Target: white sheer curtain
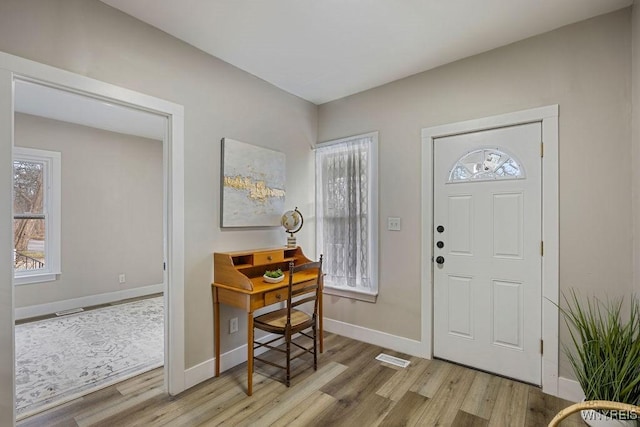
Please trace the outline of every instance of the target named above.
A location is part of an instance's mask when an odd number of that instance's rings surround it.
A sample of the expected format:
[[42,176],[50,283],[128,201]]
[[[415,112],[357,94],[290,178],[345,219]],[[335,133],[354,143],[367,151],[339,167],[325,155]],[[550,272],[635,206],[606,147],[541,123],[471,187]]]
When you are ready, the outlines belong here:
[[351,139],[324,147],[320,146],[316,151],[317,200],[317,239],[319,252],[324,254],[323,269],[326,274],[324,284],[328,287],[333,287],[369,293],[377,293],[377,284],[372,280],[371,233],[372,224],[370,214],[372,201],[370,192],[371,178],[370,164],[372,155],[371,150],[373,139],[370,135]]

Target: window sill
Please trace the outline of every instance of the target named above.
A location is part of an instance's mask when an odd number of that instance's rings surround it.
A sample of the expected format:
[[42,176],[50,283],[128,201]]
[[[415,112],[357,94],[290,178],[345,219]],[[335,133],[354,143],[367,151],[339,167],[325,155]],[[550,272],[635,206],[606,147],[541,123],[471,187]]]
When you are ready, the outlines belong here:
[[22,285],[47,282],[54,281],[58,278],[56,273],[44,273],[42,274],[37,274],[25,276],[20,276],[14,277],[13,284],[16,285]]
[[325,284],[323,290],[323,294],[336,296],[348,298],[368,302],[375,303],[377,299],[377,293],[368,293],[364,291],[333,287]]

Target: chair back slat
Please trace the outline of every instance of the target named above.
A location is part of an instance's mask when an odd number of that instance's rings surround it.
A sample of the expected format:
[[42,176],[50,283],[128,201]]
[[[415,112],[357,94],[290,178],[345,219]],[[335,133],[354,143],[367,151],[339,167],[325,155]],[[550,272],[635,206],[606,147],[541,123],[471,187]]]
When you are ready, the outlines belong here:
[[[300,305],[312,302],[314,303],[313,315],[316,317],[318,308],[318,299],[321,288],[320,284],[322,279],[322,254],[319,261],[296,265],[291,261],[289,265],[289,278],[287,304],[287,324],[290,325],[291,321],[291,309]],[[295,275],[301,272],[310,270],[313,269],[317,270],[317,275],[311,280],[307,282],[303,282],[300,287],[294,287]]]
[[[305,271],[311,269],[316,269],[320,268],[320,264],[322,260],[321,259],[318,261],[300,264],[296,266],[294,264],[295,272],[300,272]],[[319,258],[322,258],[322,254],[321,257]]]
[[292,301],[292,308],[302,305],[306,303],[311,302],[316,300],[316,297],[314,296],[309,296],[305,298],[301,298],[294,301]]
[[292,290],[292,295],[294,298],[302,294],[308,293],[313,291],[318,287],[318,283],[314,279],[314,283],[307,283],[303,286],[301,287],[294,287]]

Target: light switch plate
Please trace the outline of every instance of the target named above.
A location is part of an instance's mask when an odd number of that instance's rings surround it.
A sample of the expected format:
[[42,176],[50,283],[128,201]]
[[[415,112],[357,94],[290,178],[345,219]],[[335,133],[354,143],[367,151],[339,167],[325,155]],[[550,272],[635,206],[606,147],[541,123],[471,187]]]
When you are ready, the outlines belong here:
[[395,231],[400,231],[401,229],[401,218],[399,217],[388,217],[388,230]]

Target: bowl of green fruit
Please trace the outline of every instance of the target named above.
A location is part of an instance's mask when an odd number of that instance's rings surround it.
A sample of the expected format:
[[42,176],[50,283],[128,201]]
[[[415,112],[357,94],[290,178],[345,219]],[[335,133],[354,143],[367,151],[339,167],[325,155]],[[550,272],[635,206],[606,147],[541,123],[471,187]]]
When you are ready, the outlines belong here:
[[269,283],[277,283],[283,280],[284,278],[284,274],[281,269],[276,269],[278,270],[267,270],[263,276],[264,280]]

